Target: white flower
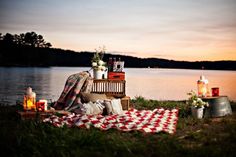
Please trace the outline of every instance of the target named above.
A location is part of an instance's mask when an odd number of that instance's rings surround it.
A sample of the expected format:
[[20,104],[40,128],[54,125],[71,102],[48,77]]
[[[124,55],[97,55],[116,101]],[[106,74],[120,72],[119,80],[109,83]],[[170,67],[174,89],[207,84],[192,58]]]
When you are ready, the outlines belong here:
[[198,108],[203,107],[203,109],[205,105],[206,107],[209,106],[207,102],[205,102],[200,98],[196,95],[196,93],[191,91],[190,93],[187,93],[190,97],[189,96],[188,103],[189,104],[193,106]]
[[92,62],[92,67],[96,67],[97,65],[97,63],[96,62]]
[[104,63],[102,60],[99,60],[98,63],[98,65],[102,66]]
[[202,102],[201,98],[197,98],[197,102]]
[[104,71],[106,69],[105,66],[102,66],[101,69],[102,70]]
[[103,66],[98,66],[98,70],[102,70]]

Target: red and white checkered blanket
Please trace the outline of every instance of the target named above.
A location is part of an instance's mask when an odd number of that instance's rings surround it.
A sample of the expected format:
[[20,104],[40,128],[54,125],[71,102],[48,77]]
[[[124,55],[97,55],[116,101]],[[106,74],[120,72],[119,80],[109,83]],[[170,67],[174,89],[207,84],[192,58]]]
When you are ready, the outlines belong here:
[[128,111],[124,111],[124,115],[110,115],[106,116],[100,115],[90,115],[76,114],[72,113],[62,117],[60,117],[53,115],[51,117],[44,119],[44,122],[48,122],[52,124],[57,127],[61,127],[65,125],[69,127],[76,126],[80,128],[85,128],[89,129],[92,126],[96,128],[98,128],[102,130],[107,130],[111,128],[115,128],[122,131],[126,131],[137,130],[142,131],[148,133],[156,133],[162,131],[172,134],[175,133],[178,117],[178,109],[166,110],[162,108],[160,109],[154,109],[153,111],[149,110],[140,110],[132,109]]

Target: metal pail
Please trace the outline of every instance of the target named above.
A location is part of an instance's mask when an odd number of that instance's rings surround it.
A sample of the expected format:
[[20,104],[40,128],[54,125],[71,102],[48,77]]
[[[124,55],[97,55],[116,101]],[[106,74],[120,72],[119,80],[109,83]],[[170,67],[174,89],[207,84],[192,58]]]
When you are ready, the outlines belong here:
[[209,97],[203,98],[203,101],[205,101],[209,103],[209,107],[208,111],[211,117],[220,117],[232,114],[232,111],[230,103],[227,96],[220,96],[216,97]]

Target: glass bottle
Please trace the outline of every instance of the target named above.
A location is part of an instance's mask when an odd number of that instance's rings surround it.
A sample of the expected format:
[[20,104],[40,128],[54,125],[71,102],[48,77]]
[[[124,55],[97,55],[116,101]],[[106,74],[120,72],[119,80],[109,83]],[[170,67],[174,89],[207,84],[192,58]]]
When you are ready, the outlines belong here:
[[108,72],[112,72],[113,70],[113,64],[112,57],[109,57],[108,66]]
[[112,65],[113,72],[116,72],[117,69],[116,64],[117,66],[116,57],[114,57],[113,60],[113,67]]

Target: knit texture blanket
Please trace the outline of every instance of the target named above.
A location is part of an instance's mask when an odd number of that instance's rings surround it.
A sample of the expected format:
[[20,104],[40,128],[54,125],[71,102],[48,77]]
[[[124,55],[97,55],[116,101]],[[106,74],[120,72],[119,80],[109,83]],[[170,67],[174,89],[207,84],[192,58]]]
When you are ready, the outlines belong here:
[[79,106],[78,105],[78,104],[82,104],[81,101],[81,97],[80,93],[89,76],[89,73],[87,72],[82,72],[74,74],[70,76],[69,76],[66,82],[63,90],[59,98],[56,102],[53,107],[58,110],[70,110],[70,108]]
[[61,127],[65,125],[69,127],[73,127],[75,126],[81,128],[85,128],[89,129],[92,126],[99,129],[103,130],[107,130],[111,128],[117,129],[121,131],[129,131],[136,130],[148,133],[157,133],[163,131],[171,134],[175,133],[178,117],[178,109],[166,110],[162,108],[161,109],[147,110],[140,110],[132,109],[128,111],[124,111],[124,115],[109,115],[105,116],[101,115],[94,115],[78,114],[72,113],[62,117],[59,117],[55,115],[45,119],[43,122],[47,122],[57,127]]

